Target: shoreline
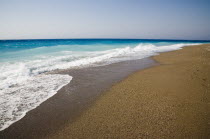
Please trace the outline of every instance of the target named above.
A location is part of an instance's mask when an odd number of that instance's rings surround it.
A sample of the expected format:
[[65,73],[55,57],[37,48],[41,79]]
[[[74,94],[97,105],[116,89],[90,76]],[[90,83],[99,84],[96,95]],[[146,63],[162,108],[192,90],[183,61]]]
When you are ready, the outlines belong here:
[[[49,99],[33,110],[28,112],[26,116],[21,120],[15,123],[7,129],[0,132],[0,138],[14,138],[14,136],[17,138],[51,138],[62,137],[62,135],[70,136],[67,131],[68,127],[78,122],[89,110],[93,109],[98,102],[113,88],[119,84],[140,73],[161,66],[169,64],[167,63],[161,63],[158,59],[154,58],[171,53],[175,53],[189,47],[184,47],[183,49],[169,52],[164,52],[159,55],[148,58],[137,60],[127,61],[108,65],[99,67],[92,67],[76,70],[65,70],[54,73],[64,74],[68,74],[74,77],[79,77],[73,84],[71,83],[67,85],[57,92],[57,94]],[[81,80],[83,85],[81,89],[78,90]],[[104,82],[99,78],[105,78]],[[196,46],[189,46],[192,47],[198,47]],[[208,43],[203,45],[209,45]],[[100,72],[99,76],[97,74]],[[75,94],[75,89],[77,89]],[[96,80],[93,82],[91,81]],[[147,134],[144,135],[147,136]]]
[[210,54],[210,44],[204,44],[204,45],[185,47],[183,49],[175,51],[163,53],[152,57],[155,60],[160,63],[160,65],[138,71],[133,73],[123,80],[115,84],[98,98],[91,107],[86,110],[81,116],[72,123],[67,124],[60,130],[48,136],[47,138],[62,138],[66,137],[71,138],[206,138],[210,137],[210,110],[209,106],[210,102],[210,96],[209,92],[210,88],[210,66],[209,62]]
[[79,69],[75,69],[55,71],[50,74],[65,74],[73,76],[73,80],[68,84],[62,88],[52,97],[34,109],[30,111],[20,120],[16,122],[9,127],[2,131],[0,131],[0,138],[7,138],[7,139],[16,137],[17,138],[42,138],[53,132],[59,130],[68,123],[72,123],[76,119],[98,99],[99,96],[105,92],[114,84],[124,79],[132,73],[142,69],[158,65],[155,61],[150,58],[143,58],[145,59],[127,61],[123,62],[115,63],[108,65],[96,67],[91,67]]

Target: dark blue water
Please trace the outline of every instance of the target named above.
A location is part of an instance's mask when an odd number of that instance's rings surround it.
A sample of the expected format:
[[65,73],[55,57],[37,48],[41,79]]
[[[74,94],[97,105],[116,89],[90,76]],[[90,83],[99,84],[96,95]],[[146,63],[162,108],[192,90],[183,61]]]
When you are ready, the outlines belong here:
[[[118,45],[122,44],[127,45],[131,44],[148,43],[156,44],[167,43],[209,43],[210,41],[206,41],[190,40],[161,40],[143,39],[41,39],[39,40],[0,40],[0,52],[9,51],[16,51],[20,50],[29,49],[40,47],[51,47],[59,45],[67,45],[71,46],[80,45],[93,45],[102,44],[107,45],[107,48],[110,45]],[[77,48],[73,47],[72,46],[71,50],[78,50]],[[92,50],[95,49],[90,47],[85,50]]]

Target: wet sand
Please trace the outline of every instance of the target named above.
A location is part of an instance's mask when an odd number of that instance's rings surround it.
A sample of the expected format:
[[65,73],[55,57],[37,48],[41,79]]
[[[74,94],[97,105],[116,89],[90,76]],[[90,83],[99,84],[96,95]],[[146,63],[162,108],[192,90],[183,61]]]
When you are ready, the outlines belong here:
[[64,126],[55,132],[50,134],[47,138],[83,138],[87,139],[116,138],[122,139],[135,138],[163,139],[178,138],[186,138],[205,139],[210,138],[210,57],[210,44],[205,45],[186,47],[184,49],[176,51],[164,53],[153,57],[161,65],[139,71],[134,73],[122,81],[116,84],[108,91],[98,98],[92,106],[81,115],[72,123],[66,122],[65,126]]
[[40,105],[40,106],[33,110],[28,112],[24,118],[17,122],[13,124],[8,128],[0,132],[0,139],[36,139],[45,137],[50,134],[61,130],[66,124],[70,124],[82,114],[101,94],[111,87],[115,83],[120,81],[132,73],[142,69],[157,65],[157,64],[154,60],[150,58],[145,59],[130,61],[122,62],[105,66],[97,67],[92,67],[80,69],[74,69],[55,72],[61,74],[68,74],[73,76],[73,80],[67,85],[57,92],[58,93]]

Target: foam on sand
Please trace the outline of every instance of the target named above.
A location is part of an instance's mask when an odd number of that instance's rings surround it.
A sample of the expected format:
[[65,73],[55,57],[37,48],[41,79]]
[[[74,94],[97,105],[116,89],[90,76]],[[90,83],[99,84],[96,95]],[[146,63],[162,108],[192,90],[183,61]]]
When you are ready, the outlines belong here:
[[10,88],[5,88],[7,89],[0,90],[0,131],[10,126],[10,125],[24,117],[27,112],[35,108],[45,101],[49,98],[56,94],[58,90],[67,84],[72,80],[72,77],[68,75],[50,74],[52,75],[40,75],[32,77],[26,81],[20,83]]

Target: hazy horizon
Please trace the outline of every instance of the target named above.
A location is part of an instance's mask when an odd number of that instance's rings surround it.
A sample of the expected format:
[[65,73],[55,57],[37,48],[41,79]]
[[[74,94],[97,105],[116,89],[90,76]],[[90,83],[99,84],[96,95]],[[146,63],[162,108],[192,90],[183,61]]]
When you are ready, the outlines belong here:
[[187,40],[210,40],[210,1],[206,0],[178,0],[174,1],[156,0],[105,0],[107,1],[99,0],[61,0],[57,1],[55,0],[38,0],[34,1],[20,0],[0,0],[0,16],[1,20],[0,25],[0,40],[34,39],[152,39]]
[[143,38],[35,38],[29,39],[31,38],[27,38],[25,39],[0,39],[0,41],[8,41],[12,40],[10,41],[21,40],[78,40],[76,39],[81,40],[86,39],[89,40],[87,39],[91,40],[92,39],[101,40],[99,39],[104,40],[102,39],[107,40],[111,39],[116,40],[120,40],[120,39],[124,40],[122,39],[127,40],[125,39],[132,40],[163,40],[174,41],[172,40],[177,41],[202,41],[206,42],[205,41],[209,42],[210,40],[209,38],[209,40],[205,39],[199,39],[201,40],[197,39],[169,39],[165,38],[167,39],[160,38],[160,39],[145,38],[141,39]]

